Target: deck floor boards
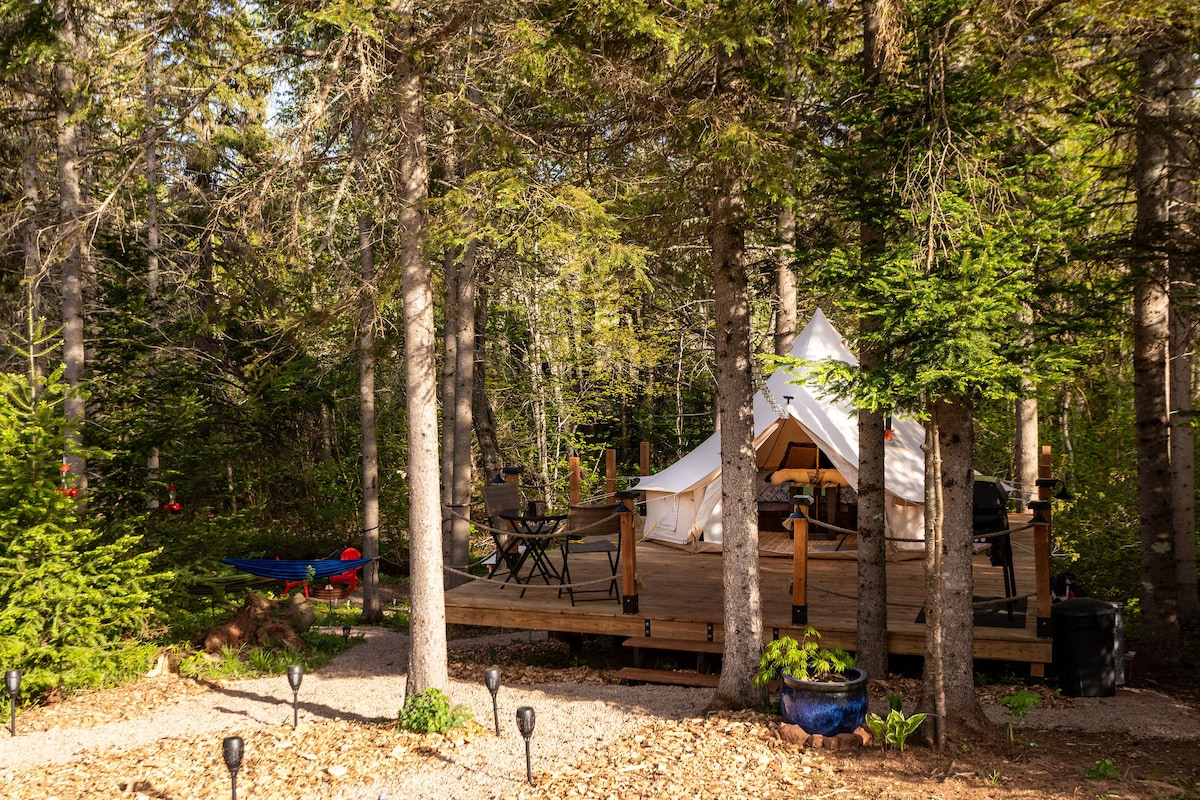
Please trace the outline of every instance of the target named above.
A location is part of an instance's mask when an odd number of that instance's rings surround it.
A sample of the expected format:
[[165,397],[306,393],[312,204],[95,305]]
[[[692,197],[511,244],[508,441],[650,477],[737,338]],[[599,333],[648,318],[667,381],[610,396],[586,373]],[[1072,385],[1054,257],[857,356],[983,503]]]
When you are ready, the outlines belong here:
[[[533,584],[523,597],[519,585],[474,581],[445,592],[447,622],[523,629],[699,640],[722,639],[723,600],[721,554],[691,553],[646,541],[637,545],[637,564],[640,581],[638,614],[624,614],[618,599],[589,599],[572,605],[565,593],[560,599],[557,588]],[[837,557],[814,556],[809,559],[808,621],[823,634],[822,644],[854,648],[856,620],[856,564],[851,552]],[[889,653],[920,656],[924,648],[924,623],[916,621],[924,599],[925,584],[923,563],[918,552],[907,559],[889,561],[887,568],[889,607]],[[1046,664],[1051,660],[1051,643],[1036,636],[1036,600],[1030,598],[1023,628],[975,626],[975,658]],[[791,558],[765,555],[760,558],[764,638],[799,633],[791,621]],[[1033,594],[1034,583],[1032,532],[1027,529],[1012,534],[1018,594]],[[985,554],[977,554],[973,563],[976,596],[1003,597],[1002,568],[991,566]],[[579,583],[607,575],[605,558],[572,557],[572,578]],[[1014,530],[1024,519],[1013,519]]]

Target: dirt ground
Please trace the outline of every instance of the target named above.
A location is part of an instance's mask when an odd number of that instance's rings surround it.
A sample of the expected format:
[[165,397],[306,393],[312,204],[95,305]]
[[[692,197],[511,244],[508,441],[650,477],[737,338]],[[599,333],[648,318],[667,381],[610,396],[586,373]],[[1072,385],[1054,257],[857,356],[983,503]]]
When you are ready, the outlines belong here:
[[[656,721],[603,749],[583,750],[571,768],[553,772],[534,770],[534,781],[501,796],[515,798],[595,798],[599,800],[648,800],[652,798],[878,798],[882,800],[1004,800],[1008,798],[1200,798],[1200,694],[1184,679],[1173,686],[1133,685],[1175,701],[1189,730],[1162,719],[1162,707],[1147,707],[1144,725],[1135,720],[1138,704],[1119,706],[1123,733],[1097,729],[1097,707],[1060,697],[1051,687],[1033,686],[1050,712],[1077,725],[1060,729],[1018,728],[1011,743],[1002,726],[989,738],[952,742],[943,754],[912,744],[903,753],[871,747],[847,750],[797,748],[779,737],[779,716],[755,712],[719,713],[692,719]],[[364,781],[387,771],[414,769],[492,734],[483,726],[445,737],[397,733],[394,723],[339,721],[270,732],[277,745],[261,749],[257,769],[272,780],[259,780],[254,798],[343,797],[329,794],[329,775],[317,776],[300,753],[353,752],[346,781]],[[21,799],[89,797],[173,798],[222,796],[219,765],[209,765],[217,782],[203,785],[185,768],[216,759],[218,741],[203,736],[192,740],[173,739],[135,750],[87,752],[69,766],[49,765],[15,773],[0,766],[0,785]],[[554,640],[456,651],[450,669],[455,678],[477,679],[480,664],[499,663],[508,683],[572,683],[612,681],[606,653],[587,658]],[[22,713],[19,725],[24,732],[86,726],[132,718],[209,688],[197,682],[175,678],[147,680],[135,685],[85,695]],[[872,686],[876,700],[893,691],[911,702],[916,679],[896,676]],[[996,685],[979,688],[982,703],[993,706],[1016,686]],[[144,792],[136,777],[157,769],[153,790]]]

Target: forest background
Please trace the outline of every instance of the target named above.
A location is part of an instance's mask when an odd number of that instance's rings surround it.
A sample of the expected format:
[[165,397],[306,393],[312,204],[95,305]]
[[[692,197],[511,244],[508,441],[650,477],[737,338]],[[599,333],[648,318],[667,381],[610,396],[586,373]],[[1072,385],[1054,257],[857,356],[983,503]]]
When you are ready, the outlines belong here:
[[[0,260],[5,443],[0,488],[0,662],[24,664],[35,688],[108,681],[130,642],[150,638],[159,609],[190,602],[181,587],[220,568],[221,557],[321,557],[353,543],[396,575],[408,573],[413,499],[461,508],[474,486],[516,463],[552,504],[564,501],[567,459],[579,456],[596,491],[604,450],[616,448],[622,475],[635,475],[640,442],[649,441],[654,470],[670,464],[713,430],[720,302],[712,268],[720,231],[732,230],[742,251],[751,348],[764,356],[782,351],[813,308],[823,307],[875,371],[851,390],[876,413],[918,413],[947,393],[971,400],[975,469],[1021,482],[1017,409],[1036,409],[1034,429],[1075,497],[1055,502],[1056,563],[1093,595],[1126,602],[1135,627],[1145,584],[1145,501],[1172,511],[1181,623],[1196,624],[1193,436],[1197,11],[1187,3],[1088,2],[648,3],[205,2],[6,2],[1,9],[0,209],[6,234]],[[465,562],[466,529],[438,510],[446,563]],[[414,459],[413,434],[441,437],[441,464]],[[1155,423],[1171,439],[1157,463],[1144,435]],[[764,357],[752,369],[756,381],[776,364]]]

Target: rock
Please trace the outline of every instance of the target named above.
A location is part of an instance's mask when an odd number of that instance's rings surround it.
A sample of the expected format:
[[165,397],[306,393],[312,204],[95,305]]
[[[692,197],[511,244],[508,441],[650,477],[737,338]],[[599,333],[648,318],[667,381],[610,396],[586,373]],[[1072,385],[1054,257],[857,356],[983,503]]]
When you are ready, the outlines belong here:
[[863,743],[859,737],[853,733],[839,733],[836,738],[838,743],[838,749],[849,749],[861,747]]
[[839,749],[839,741],[837,736],[831,736],[827,737],[823,737],[822,746],[824,749],[833,750]]
[[326,771],[329,775],[335,778],[341,778],[345,776],[348,771],[347,767],[340,765],[334,765],[327,768]]
[[825,738],[823,735],[818,734],[814,734],[809,741],[810,746],[816,748],[820,748],[823,746]]
[[804,729],[797,725],[786,723],[782,723],[779,727],[779,736],[786,742],[798,747],[803,747],[809,742],[810,736]]
[[855,729],[853,733],[860,741],[863,746],[870,746],[873,742],[873,736],[870,731],[863,727],[860,726]]

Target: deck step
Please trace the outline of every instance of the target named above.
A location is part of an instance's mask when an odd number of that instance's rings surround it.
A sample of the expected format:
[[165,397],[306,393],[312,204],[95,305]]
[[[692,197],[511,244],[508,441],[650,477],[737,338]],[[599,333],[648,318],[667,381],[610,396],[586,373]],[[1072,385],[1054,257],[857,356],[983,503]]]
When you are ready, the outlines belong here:
[[692,672],[672,671],[640,668],[626,667],[615,672],[614,677],[621,680],[646,683],[664,684],[704,688],[714,688],[718,686],[720,676],[716,674],[705,674]]
[[622,643],[623,647],[654,649],[658,650],[718,654],[723,653],[723,642],[717,641],[710,641],[648,637],[634,637],[626,638]]

